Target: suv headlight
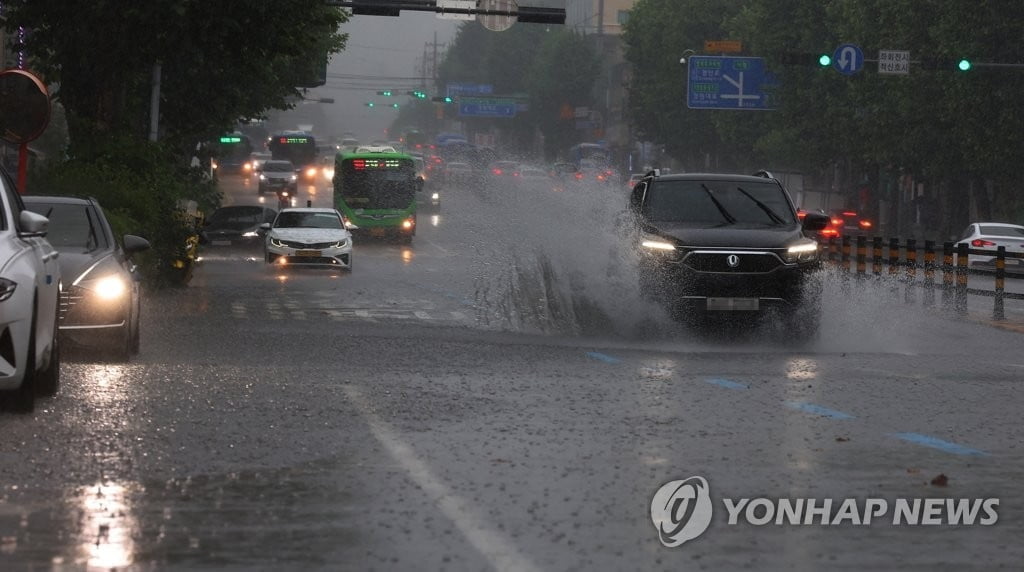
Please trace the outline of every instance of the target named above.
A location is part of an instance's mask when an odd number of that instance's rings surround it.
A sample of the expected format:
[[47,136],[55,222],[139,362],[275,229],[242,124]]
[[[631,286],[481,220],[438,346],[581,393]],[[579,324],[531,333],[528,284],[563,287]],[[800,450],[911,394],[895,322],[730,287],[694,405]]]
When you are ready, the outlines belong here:
[[0,302],[9,299],[13,294],[17,286],[17,285],[14,281],[4,278],[0,278]]
[[676,251],[676,246],[672,243],[667,241],[660,237],[653,235],[646,235],[641,238],[641,245],[646,251],[650,251],[666,253],[672,253]]
[[809,239],[808,241],[795,244],[789,247],[785,254],[785,259],[787,263],[799,263],[812,262],[818,260],[819,247],[818,242]]

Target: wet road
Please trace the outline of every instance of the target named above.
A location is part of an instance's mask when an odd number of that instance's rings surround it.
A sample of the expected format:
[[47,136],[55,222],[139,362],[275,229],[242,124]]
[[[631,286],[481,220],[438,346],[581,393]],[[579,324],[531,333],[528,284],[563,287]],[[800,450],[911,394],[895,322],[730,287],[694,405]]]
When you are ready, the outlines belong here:
[[[151,295],[146,301],[141,355],[128,364],[98,362],[80,355],[66,363],[61,393],[28,416],[0,414],[0,569],[11,570],[150,569],[282,570],[851,569],[1012,569],[1024,561],[1024,503],[1021,407],[1024,370],[1020,335],[893,300],[885,288],[868,285],[847,292],[830,283],[821,341],[800,349],[777,341],[770,331],[696,338],[635,297],[627,260],[615,254],[615,238],[605,231],[614,211],[605,195],[491,194],[446,189],[440,213],[422,213],[414,245],[358,242],[353,273],[266,270],[257,253],[209,250],[190,287]],[[789,525],[729,524],[721,498],[833,499],[998,498],[998,522],[991,526]],[[695,475],[707,478],[715,505],[711,526],[702,536],[677,548],[663,547],[651,519],[651,498],[665,482]],[[255,193],[238,186],[228,192],[232,203],[255,203]],[[330,200],[320,189],[313,204]]]

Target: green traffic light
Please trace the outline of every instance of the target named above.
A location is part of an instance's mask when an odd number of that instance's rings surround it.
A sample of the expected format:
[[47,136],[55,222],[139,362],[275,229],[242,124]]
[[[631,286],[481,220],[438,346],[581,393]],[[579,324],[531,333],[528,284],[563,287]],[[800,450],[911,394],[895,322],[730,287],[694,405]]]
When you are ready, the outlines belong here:
[[372,102],[367,102],[366,105],[367,107],[371,107],[371,108],[375,106],[376,105]]
[[444,97],[444,103],[452,103],[453,101],[454,100],[450,97]]
[[400,108],[399,107],[399,104],[397,103],[393,103],[391,106],[396,109]]
[[967,71],[971,69],[972,65],[970,61],[966,59],[961,59],[958,63],[958,69],[961,71]]
[[827,54],[823,54],[819,56],[818,61],[819,65],[823,66],[827,66],[831,65],[831,57]]

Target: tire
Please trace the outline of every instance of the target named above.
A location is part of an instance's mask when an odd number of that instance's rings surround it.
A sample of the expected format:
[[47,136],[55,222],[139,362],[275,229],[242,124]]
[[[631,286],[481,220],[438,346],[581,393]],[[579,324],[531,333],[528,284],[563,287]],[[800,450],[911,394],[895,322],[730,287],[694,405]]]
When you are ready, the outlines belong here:
[[51,397],[57,394],[59,390],[60,378],[61,346],[59,332],[59,306],[57,312],[57,316],[54,326],[54,331],[52,343],[53,348],[50,361],[46,370],[41,371],[35,381],[35,394],[39,396]]

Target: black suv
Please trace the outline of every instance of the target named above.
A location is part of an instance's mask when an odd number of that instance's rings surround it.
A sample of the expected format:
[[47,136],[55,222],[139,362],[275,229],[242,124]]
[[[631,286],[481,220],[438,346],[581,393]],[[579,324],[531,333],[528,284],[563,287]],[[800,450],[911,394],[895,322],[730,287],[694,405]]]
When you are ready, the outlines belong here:
[[698,326],[716,316],[755,318],[774,308],[793,338],[804,339],[816,335],[819,320],[821,283],[818,243],[804,235],[823,229],[829,222],[828,216],[808,212],[801,223],[791,198],[780,182],[771,177],[724,174],[677,174],[661,176],[654,170],[634,186],[630,198],[630,209],[640,253],[640,287],[646,294],[665,303],[676,317]]

